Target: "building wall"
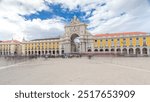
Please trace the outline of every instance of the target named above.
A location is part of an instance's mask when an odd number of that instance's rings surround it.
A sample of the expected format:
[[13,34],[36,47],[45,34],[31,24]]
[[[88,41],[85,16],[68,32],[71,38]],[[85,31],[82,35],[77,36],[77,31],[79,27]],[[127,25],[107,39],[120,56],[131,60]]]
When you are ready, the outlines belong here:
[[45,55],[60,55],[59,41],[31,41],[27,42],[23,42],[22,47],[22,54],[25,56],[40,55],[38,56]]
[[[104,53],[119,53],[123,54],[125,50],[126,51],[127,50],[126,54],[134,54],[145,55],[149,55],[150,53],[150,34],[146,34],[144,35],[138,35],[128,36],[128,35],[121,37],[123,36],[117,37],[96,37],[93,39],[94,43],[93,43],[95,51],[93,52],[101,53],[99,52]],[[130,52],[132,52],[131,50],[133,49],[133,53]],[[112,50],[113,48],[114,50],[114,51]],[[118,50],[119,48],[120,50],[120,51]]]
[[[145,55],[149,55],[150,53],[150,35],[148,34],[146,35],[131,36],[127,36],[121,37],[123,36],[117,37],[94,37],[93,35],[93,42],[92,40],[88,40],[90,41],[87,46],[87,52],[91,52],[98,53],[102,52],[103,53],[120,53],[124,54],[125,52],[123,51],[127,50],[126,53],[127,54],[132,54]],[[53,55],[58,56],[56,55],[61,55],[66,52],[64,50],[65,46],[63,42],[65,42],[60,40],[56,40],[34,41],[27,41],[17,44],[19,43],[0,43],[0,56],[9,56],[17,54],[18,55],[25,56],[40,55],[38,56],[47,55]],[[138,52],[139,50],[140,48],[140,52]],[[133,53],[132,51],[133,48]],[[146,52],[145,50],[146,48]],[[84,51],[83,53],[85,53]],[[103,51],[100,51],[101,50]]]
[[12,42],[6,43],[1,42],[0,45],[0,56],[8,56],[19,55],[20,54],[19,51],[19,47],[20,45],[16,43],[10,43]]

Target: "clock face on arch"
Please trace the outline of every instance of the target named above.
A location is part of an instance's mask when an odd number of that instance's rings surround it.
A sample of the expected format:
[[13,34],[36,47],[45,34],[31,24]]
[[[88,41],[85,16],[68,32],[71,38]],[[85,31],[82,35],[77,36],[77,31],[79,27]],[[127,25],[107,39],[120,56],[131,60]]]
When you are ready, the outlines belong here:
[[76,26],[75,28],[75,26],[71,28],[71,31],[74,32],[78,31],[79,29],[80,28]]

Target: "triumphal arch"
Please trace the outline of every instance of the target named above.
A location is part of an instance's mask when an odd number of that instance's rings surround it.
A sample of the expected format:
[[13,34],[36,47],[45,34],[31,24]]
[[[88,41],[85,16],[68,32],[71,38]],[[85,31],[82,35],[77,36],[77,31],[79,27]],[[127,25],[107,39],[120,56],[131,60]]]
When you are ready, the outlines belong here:
[[92,35],[87,31],[87,27],[88,25],[79,21],[75,16],[71,21],[69,25],[65,25],[65,31],[64,35],[61,39],[62,45],[61,43],[63,50],[64,48],[64,52],[67,53],[82,53],[87,52],[88,48],[92,46],[92,42],[93,40],[89,38],[92,38]]

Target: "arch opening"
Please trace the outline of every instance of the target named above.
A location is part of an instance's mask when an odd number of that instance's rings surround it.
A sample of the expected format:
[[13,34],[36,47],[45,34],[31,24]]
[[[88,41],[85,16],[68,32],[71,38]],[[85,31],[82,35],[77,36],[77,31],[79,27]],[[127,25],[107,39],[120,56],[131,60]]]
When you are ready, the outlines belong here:
[[142,50],[144,55],[147,55],[148,54],[147,49],[148,48],[143,48]]
[[77,34],[72,34],[70,40],[71,38],[71,52],[79,52],[79,46],[80,48],[79,43],[80,45],[79,35]]
[[117,51],[117,53],[121,53],[121,49],[119,48],[115,51]]
[[105,52],[109,52],[109,49],[105,49]]
[[130,48],[129,50],[129,54],[134,54],[134,52],[133,48]]
[[98,52],[98,49],[95,49],[94,52]]
[[100,52],[103,52],[103,49],[100,49]]
[[140,48],[136,48],[136,55],[140,55],[141,53]]
[[125,48],[121,51],[123,51],[123,54],[127,54],[127,49]]
[[88,49],[88,52],[91,52],[91,49]]

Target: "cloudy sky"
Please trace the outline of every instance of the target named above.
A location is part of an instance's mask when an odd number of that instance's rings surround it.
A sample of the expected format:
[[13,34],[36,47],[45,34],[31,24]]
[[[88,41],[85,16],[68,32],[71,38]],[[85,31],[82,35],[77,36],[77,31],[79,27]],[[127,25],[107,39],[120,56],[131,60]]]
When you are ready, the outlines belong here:
[[86,23],[90,26],[88,26],[88,30],[93,34],[108,33],[116,32],[139,31],[150,32],[150,0],[0,0],[0,40],[9,40],[13,38],[14,39],[21,40],[24,36],[24,38],[29,40],[31,39],[51,37],[57,37],[63,34],[64,32],[64,25],[69,23],[71,19],[72,19],[74,15],[78,17],[81,21]]

